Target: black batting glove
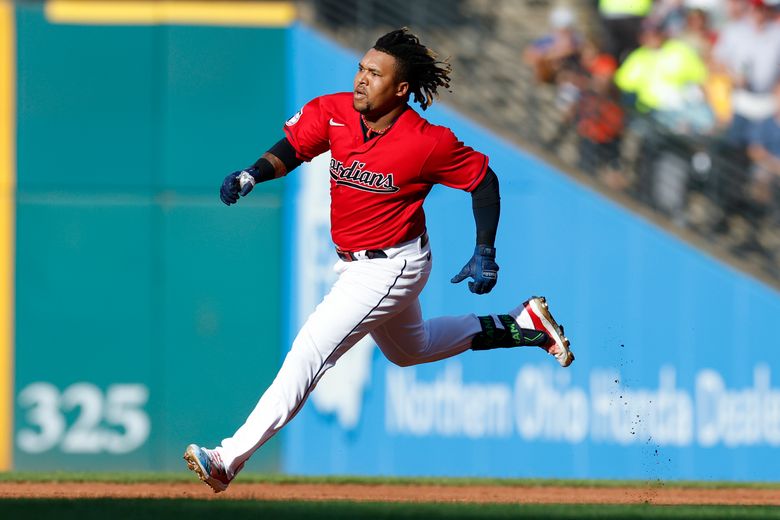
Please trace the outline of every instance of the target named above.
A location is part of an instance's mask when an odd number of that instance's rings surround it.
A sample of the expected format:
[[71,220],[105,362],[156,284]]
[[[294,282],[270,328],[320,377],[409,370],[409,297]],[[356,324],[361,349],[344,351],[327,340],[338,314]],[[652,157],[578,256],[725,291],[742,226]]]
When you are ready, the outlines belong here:
[[469,290],[473,293],[480,294],[485,294],[490,292],[497,282],[497,273],[500,267],[495,263],[496,248],[483,245],[477,245],[472,257],[459,273],[451,279],[451,283],[459,283],[465,279],[470,277],[474,280],[468,283]]

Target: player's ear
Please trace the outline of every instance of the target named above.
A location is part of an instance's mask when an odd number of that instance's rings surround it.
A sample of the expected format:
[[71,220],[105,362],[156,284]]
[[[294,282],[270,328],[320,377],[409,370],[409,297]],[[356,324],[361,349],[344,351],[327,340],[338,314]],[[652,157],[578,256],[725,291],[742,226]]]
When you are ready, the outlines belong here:
[[409,90],[409,83],[405,81],[398,83],[398,84],[396,88],[396,96],[399,97],[404,97],[408,94]]

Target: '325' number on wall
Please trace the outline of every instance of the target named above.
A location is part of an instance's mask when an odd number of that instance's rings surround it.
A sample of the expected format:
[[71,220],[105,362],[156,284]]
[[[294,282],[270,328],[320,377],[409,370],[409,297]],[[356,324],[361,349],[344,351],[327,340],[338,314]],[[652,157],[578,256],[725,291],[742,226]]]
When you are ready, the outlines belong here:
[[[119,384],[109,385],[104,392],[94,384],[81,382],[70,385],[61,392],[56,386],[46,382],[35,382],[25,387],[18,395],[18,403],[26,412],[22,421],[25,427],[17,432],[17,446],[23,451],[29,453],[42,453],[58,446],[64,453],[98,453],[105,452],[119,454],[131,452],[145,443],[150,433],[150,419],[144,408],[149,396],[148,388],[141,384]],[[69,417],[76,417],[69,422]]]

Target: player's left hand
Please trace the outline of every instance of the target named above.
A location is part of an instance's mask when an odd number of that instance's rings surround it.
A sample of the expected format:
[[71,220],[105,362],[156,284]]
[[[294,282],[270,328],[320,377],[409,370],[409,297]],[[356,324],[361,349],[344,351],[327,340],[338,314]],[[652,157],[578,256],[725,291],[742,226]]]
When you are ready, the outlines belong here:
[[496,248],[483,245],[477,245],[472,257],[459,273],[451,279],[451,283],[459,283],[470,276],[475,280],[468,283],[469,290],[473,293],[480,294],[485,294],[490,292],[497,282],[497,273],[500,267],[495,263]]

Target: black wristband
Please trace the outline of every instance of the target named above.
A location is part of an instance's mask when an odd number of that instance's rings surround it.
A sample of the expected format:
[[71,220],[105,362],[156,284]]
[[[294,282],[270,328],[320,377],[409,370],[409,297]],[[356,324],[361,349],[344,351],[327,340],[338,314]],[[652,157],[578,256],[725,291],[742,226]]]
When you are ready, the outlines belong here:
[[261,157],[261,158],[257,160],[253,166],[247,170],[253,177],[257,183],[259,183],[271,180],[275,178],[275,170],[272,164],[266,159]]
[[497,231],[496,229],[477,229],[476,236],[476,245],[483,245],[491,247],[494,247]]

